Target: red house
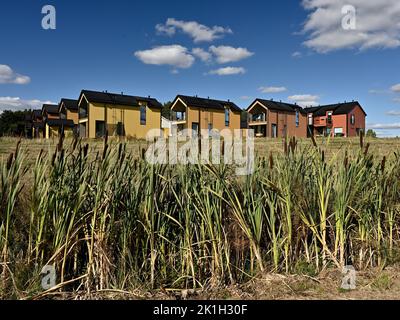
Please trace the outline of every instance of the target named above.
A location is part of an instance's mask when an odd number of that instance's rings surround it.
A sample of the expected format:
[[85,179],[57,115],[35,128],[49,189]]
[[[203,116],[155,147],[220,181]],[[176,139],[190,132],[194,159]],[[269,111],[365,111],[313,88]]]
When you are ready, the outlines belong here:
[[304,108],[307,113],[307,127],[308,135],[321,136],[328,136],[357,137],[361,132],[365,133],[366,123],[366,117],[367,115],[358,101],[354,101],[353,102],[349,102],[308,108]]

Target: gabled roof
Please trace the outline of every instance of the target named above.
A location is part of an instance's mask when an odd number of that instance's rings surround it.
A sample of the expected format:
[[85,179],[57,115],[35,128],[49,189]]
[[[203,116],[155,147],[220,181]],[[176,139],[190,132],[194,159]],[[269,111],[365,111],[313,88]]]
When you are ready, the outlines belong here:
[[42,108],[42,112],[45,112],[49,114],[59,114],[59,107],[58,105],[44,104]]
[[306,113],[302,107],[296,104],[292,104],[279,101],[267,100],[261,99],[257,99],[248,107],[248,111],[254,104],[258,102],[266,107],[270,110],[295,113],[297,109],[298,110],[304,114]]
[[358,101],[351,101],[353,102],[348,102],[335,104],[319,106],[319,107],[308,108],[305,110],[309,113],[313,113],[315,117],[316,116],[325,116],[327,111],[332,111],[334,116],[335,115],[349,114],[356,106],[360,107],[360,108],[365,115],[367,115],[366,113]]
[[193,107],[206,108],[221,110],[223,110],[227,107],[228,107],[233,111],[237,112],[241,112],[243,110],[234,103],[228,100],[229,101],[218,100],[206,98],[196,97],[187,96],[183,95],[178,95],[175,99],[172,105],[174,105],[178,99],[181,99],[185,104]]
[[32,112],[32,116],[35,117],[41,117],[42,113],[42,110],[33,110]]
[[139,106],[139,102],[146,102],[150,108],[157,108],[161,109],[162,107],[161,103],[156,100],[156,99],[148,97],[143,97],[120,94],[104,92],[100,92],[87,90],[82,90],[80,95],[79,100],[80,101],[83,95],[89,102],[100,103],[116,105],[131,106]]
[[74,122],[72,120],[62,119],[50,119],[46,121],[49,126],[57,126],[62,127],[60,126],[67,127],[74,127]]
[[62,98],[64,99],[61,99],[59,106],[64,105],[68,110],[73,111],[77,111],[78,109],[78,100],[68,99]]

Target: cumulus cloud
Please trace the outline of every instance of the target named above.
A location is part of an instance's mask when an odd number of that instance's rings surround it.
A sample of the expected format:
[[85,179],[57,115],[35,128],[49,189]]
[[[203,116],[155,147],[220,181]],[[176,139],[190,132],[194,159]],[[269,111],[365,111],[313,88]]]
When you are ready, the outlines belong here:
[[192,54],[200,59],[204,62],[210,62],[212,59],[212,55],[208,52],[201,48],[196,48],[192,49]]
[[171,36],[175,34],[177,30],[180,30],[191,37],[195,43],[202,42],[210,42],[216,39],[222,38],[224,34],[229,34],[233,33],[231,29],[219,26],[208,27],[195,21],[185,21],[177,20],[173,18],[168,18],[165,24],[160,24],[156,25],[156,29],[159,34],[165,34]]
[[395,92],[400,92],[400,82],[399,84],[393,85],[391,88],[392,91]]
[[30,77],[23,75],[19,74],[12,70],[12,68],[7,65],[1,65],[0,63],[0,84],[28,84],[30,81]]
[[387,112],[386,111],[386,115],[393,116],[400,116],[400,111],[392,110]]
[[369,129],[388,130],[393,129],[400,129],[400,123],[394,123],[384,124],[378,123],[380,124],[368,124],[367,127]]
[[28,109],[41,109],[43,104],[56,104],[50,101],[44,101],[36,99],[30,100],[20,99],[22,98],[16,97],[0,97],[0,113],[5,110],[9,110],[16,111]]
[[250,96],[241,96],[240,99],[243,100],[249,100],[254,99]]
[[247,71],[243,68],[241,67],[227,67],[223,68],[220,68],[215,70],[211,70],[208,74],[214,75],[225,76],[232,75],[243,74]]
[[139,60],[146,64],[157,65],[168,65],[172,66],[176,68],[188,68],[192,66],[195,60],[195,59],[188,51],[188,49],[180,45],[170,45],[168,46],[159,46],[152,49],[140,51],[136,51],[134,54]]
[[[308,47],[320,53],[324,53],[336,50],[354,48],[362,50],[372,48],[396,48],[400,46],[400,2],[397,0],[381,0],[377,1],[373,0],[303,0],[302,5],[306,10],[311,11],[306,20],[304,25],[303,32],[309,35],[309,39],[303,43]],[[345,16],[342,12],[343,7],[350,4],[354,6],[356,10],[356,26],[355,30],[345,30],[342,26],[342,21]]]
[[259,88],[259,91],[263,93],[279,93],[287,91],[287,88],[285,87],[272,87],[274,86],[267,87],[263,86]]
[[221,64],[240,61],[241,60],[250,57],[254,55],[254,53],[249,51],[248,49],[239,47],[240,48],[236,48],[229,46],[211,46],[208,51],[212,52],[215,56],[217,62]]
[[318,101],[320,98],[320,97],[316,95],[305,94],[303,95],[297,95],[289,96],[288,98],[289,100],[298,104],[303,107],[314,106],[315,106],[319,104]]

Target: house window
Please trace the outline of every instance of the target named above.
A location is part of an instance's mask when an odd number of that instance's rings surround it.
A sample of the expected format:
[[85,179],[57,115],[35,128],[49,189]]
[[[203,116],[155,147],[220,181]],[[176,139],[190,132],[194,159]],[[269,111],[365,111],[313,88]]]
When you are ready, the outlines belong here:
[[350,121],[353,126],[355,123],[355,116],[353,113],[351,116],[351,120]]
[[299,116],[299,111],[297,108],[296,113],[296,127],[299,127],[299,123],[300,119],[299,121],[300,114]]
[[271,129],[272,133],[271,131],[271,136],[272,138],[276,138],[277,136],[277,126],[276,124],[272,124]]
[[327,123],[330,124],[332,123],[332,112],[328,112],[327,115]]
[[193,137],[198,137],[199,133],[199,123],[197,123],[193,122],[192,125]]
[[344,128],[334,128],[334,133],[335,137],[342,137],[344,136],[343,129]]
[[140,124],[142,125],[146,125],[146,107],[147,106],[143,105],[141,106],[140,107]]
[[95,122],[96,138],[100,138],[105,136],[105,122],[103,121],[97,121]]
[[208,125],[208,131],[210,135],[213,129],[213,125],[214,124],[210,123]]
[[230,111],[227,107],[225,110],[225,125],[227,128],[230,124]]
[[122,122],[118,122],[117,125],[117,135],[120,136],[124,136],[124,126]]

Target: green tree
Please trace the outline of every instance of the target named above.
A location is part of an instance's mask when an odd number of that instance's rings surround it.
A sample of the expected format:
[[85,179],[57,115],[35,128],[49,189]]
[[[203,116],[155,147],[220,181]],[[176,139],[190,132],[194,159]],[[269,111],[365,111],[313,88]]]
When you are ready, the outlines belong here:
[[0,136],[24,136],[25,134],[26,115],[27,115],[31,112],[27,110],[23,111],[18,111],[4,110],[0,115]]
[[170,119],[171,113],[171,109],[172,103],[173,102],[169,101],[165,103],[164,102],[163,107],[161,113],[162,117],[167,118],[165,119]]
[[366,134],[367,137],[376,138],[377,136],[376,132],[374,130],[370,129],[369,129]]

